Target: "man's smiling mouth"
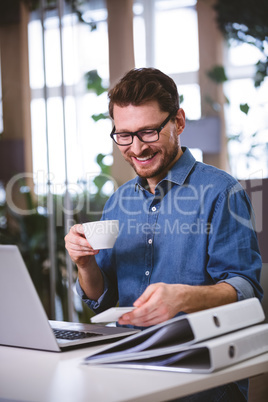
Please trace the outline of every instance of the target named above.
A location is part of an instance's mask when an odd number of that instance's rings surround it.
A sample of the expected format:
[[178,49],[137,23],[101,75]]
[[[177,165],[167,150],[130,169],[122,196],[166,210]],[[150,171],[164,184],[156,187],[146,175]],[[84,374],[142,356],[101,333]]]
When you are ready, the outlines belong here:
[[150,160],[154,158],[154,156],[158,153],[156,153],[146,156],[143,157],[133,156],[134,160],[135,159],[139,162],[145,162]]

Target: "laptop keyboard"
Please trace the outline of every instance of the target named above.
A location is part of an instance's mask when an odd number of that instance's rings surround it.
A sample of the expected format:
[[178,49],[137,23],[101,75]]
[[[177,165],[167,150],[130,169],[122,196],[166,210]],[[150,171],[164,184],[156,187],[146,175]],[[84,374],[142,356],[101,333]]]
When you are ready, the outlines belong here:
[[54,334],[58,340],[59,339],[75,340],[82,339],[96,336],[100,336],[103,334],[87,332],[68,330],[57,329],[53,329]]

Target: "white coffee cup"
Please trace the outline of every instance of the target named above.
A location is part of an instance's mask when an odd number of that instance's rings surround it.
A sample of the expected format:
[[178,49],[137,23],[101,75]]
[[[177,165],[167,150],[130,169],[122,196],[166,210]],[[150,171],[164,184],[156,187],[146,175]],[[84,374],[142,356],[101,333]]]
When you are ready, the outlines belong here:
[[88,222],[82,224],[86,238],[94,250],[113,248],[113,247],[118,236],[119,230],[119,220],[104,220],[102,221]]

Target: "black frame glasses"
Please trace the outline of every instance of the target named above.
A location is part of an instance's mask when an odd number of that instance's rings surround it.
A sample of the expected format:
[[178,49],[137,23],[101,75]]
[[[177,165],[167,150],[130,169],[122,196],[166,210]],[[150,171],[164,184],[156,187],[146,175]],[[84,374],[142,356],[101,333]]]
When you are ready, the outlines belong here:
[[[150,143],[155,142],[159,140],[159,134],[172,117],[173,113],[170,113],[168,116],[158,128],[153,129],[149,129],[139,130],[135,132],[126,132],[116,133],[115,130],[115,125],[110,135],[110,136],[117,145],[122,146],[128,146],[132,144],[134,136],[137,136],[140,141],[146,143]],[[118,143],[116,139],[116,135],[120,135],[131,136],[131,140],[129,142],[125,143]],[[143,137],[145,135],[152,136],[156,135],[157,133],[157,138],[152,140],[144,140]]]

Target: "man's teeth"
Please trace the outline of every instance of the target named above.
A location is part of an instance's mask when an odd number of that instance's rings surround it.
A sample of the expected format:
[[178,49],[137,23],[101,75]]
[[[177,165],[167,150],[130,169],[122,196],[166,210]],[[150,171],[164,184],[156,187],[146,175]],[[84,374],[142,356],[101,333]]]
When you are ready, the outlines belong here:
[[154,156],[152,154],[151,156],[143,157],[145,158],[137,157],[135,158],[139,161],[145,161],[150,159]]

